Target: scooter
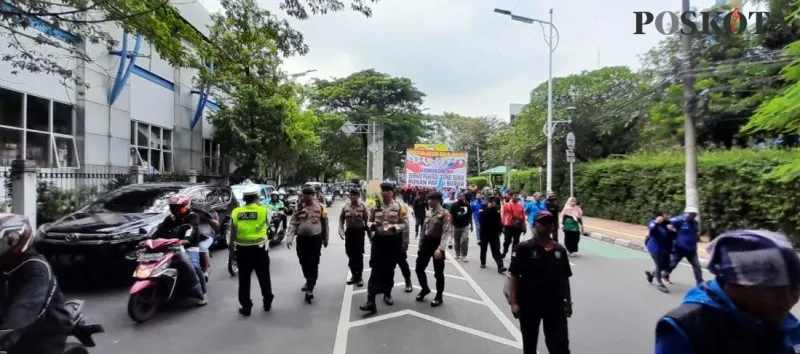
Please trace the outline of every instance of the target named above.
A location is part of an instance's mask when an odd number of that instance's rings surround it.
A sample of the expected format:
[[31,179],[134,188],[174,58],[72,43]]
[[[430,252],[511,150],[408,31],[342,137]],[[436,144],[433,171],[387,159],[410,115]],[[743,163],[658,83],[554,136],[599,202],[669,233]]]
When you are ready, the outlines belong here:
[[269,227],[269,242],[270,246],[276,245],[283,241],[285,237],[286,230],[281,227],[282,222],[282,218],[280,213],[276,213],[271,216]]
[[[186,241],[179,239],[149,239],[141,242],[137,259],[138,265],[133,275],[136,280],[129,292],[128,313],[133,320],[140,323],[151,319],[161,307],[174,299],[179,271],[173,264],[176,253],[186,253],[183,245]],[[186,232],[187,236],[191,233],[191,229]]]
[[87,348],[94,348],[96,345],[92,337],[93,334],[104,333],[104,329],[102,325],[96,324],[87,325],[83,317],[82,310],[84,301],[80,300],[70,300],[65,303],[65,307],[69,314],[72,327],[70,335],[76,338],[80,342],[67,342],[65,347],[64,354],[89,354]]

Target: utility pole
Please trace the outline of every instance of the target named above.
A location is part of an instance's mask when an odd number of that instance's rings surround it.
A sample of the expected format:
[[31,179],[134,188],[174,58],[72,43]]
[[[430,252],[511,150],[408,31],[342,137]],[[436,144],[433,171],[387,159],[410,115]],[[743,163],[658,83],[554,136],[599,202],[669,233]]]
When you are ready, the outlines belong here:
[[552,191],[553,147],[553,132],[554,128],[553,123],[553,80],[552,76],[553,66],[554,37],[553,32],[554,28],[553,21],[553,10],[552,7],[549,11],[550,18],[549,39],[548,44],[549,48],[548,53],[549,57],[548,62],[548,101],[547,124],[548,129],[547,134],[547,169],[546,186],[547,192]]
[[[697,187],[697,166],[696,133],[694,110],[696,99],[696,95],[694,86],[695,80],[693,71],[694,67],[694,63],[692,59],[692,35],[685,33],[681,33],[681,49],[684,56],[682,80],[683,82],[684,104],[683,108],[684,118],[685,172],[685,187],[686,207],[695,207],[699,209],[699,199]],[[690,11],[690,0],[682,0],[682,10],[684,13]],[[689,32],[690,30],[688,26],[684,24],[682,31]]]

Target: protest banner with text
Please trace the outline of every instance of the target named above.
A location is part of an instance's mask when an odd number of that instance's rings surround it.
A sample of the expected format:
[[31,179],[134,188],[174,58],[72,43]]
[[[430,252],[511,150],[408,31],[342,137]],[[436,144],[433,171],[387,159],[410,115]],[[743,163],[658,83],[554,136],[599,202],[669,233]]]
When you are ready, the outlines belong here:
[[465,188],[466,186],[468,153],[464,151],[424,151],[412,149],[407,149],[406,153],[405,168],[406,172],[405,177],[405,182],[410,185],[435,188],[439,185],[444,188]]

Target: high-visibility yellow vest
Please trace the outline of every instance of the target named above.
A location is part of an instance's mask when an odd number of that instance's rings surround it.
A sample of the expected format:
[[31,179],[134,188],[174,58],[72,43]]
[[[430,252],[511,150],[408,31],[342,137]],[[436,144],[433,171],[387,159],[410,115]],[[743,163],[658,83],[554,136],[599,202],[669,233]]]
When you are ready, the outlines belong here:
[[257,203],[253,203],[235,208],[232,213],[232,221],[237,229],[237,238],[234,243],[241,246],[259,246],[264,244],[267,239],[267,234],[268,230],[267,223],[268,212],[266,207]]

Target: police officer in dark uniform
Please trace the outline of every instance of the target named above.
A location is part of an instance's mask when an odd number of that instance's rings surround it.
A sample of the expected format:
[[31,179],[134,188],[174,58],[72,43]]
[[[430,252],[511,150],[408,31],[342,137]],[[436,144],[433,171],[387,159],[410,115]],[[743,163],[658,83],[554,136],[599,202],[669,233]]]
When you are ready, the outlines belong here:
[[318,268],[320,260],[322,246],[327,248],[329,239],[327,210],[324,204],[320,204],[314,197],[314,188],[303,188],[303,203],[291,220],[287,234],[287,247],[291,247],[297,237],[297,245],[296,249],[301,268],[306,281],[301,290],[305,293],[305,300],[310,303],[314,297],[313,292],[318,276]]
[[443,295],[445,280],[444,274],[445,260],[445,251],[447,247],[448,240],[452,239],[453,233],[452,218],[449,212],[442,207],[442,194],[438,192],[433,192],[428,195],[428,202],[430,209],[430,213],[425,221],[425,225],[423,229],[423,236],[419,239],[418,253],[416,264],[416,272],[420,285],[422,289],[415,299],[419,302],[423,301],[425,296],[431,293],[427,280],[425,271],[432,258],[433,260],[434,276],[436,280],[436,288],[437,292],[434,299],[431,303],[431,307],[439,307],[443,302]]
[[373,315],[377,310],[375,299],[376,294],[384,294],[383,299],[387,305],[393,305],[391,291],[394,285],[394,269],[397,263],[398,256],[402,249],[403,236],[408,227],[407,218],[408,212],[406,206],[394,200],[394,185],[390,183],[382,183],[380,187],[382,192],[382,201],[378,201],[374,208],[370,213],[371,228],[374,235],[372,239],[370,260],[371,272],[368,287],[368,301],[359,308]]
[[[411,279],[411,273],[409,265],[407,259],[408,254],[407,253],[408,247],[410,240],[409,238],[410,234],[410,223],[406,220],[408,226],[403,234],[403,239],[401,252],[398,256],[397,261],[397,265],[400,269],[401,273],[403,276],[405,283],[405,292],[409,293],[413,292],[413,287]],[[409,208],[407,204],[403,203],[407,208]],[[395,200],[397,200],[397,196],[395,194]]]
[[[347,282],[348,285],[355,284],[361,288],[364,284],[362,275],[363,273],[363,258],[365,242],[365,235],[368,231],[367,224],[369,217],[368,209],[360,200],[360,193],[358,189],[352,189],[349,193],[349,197],[351,202],[343,206],[339,221],[339,234],[341,239],[345,241],[345,250],[349,260],[348,264],[352,276]],[[369,238],[372,238],[370,233]]]
[[547,211],[541,211],[535,218],[534,228],[536,237],[518,244],[511,256],[510,275],[506,291],[506,295],[513,315],[520,320],[523,343],[523,353],[528,354],[535,354],[538,342],[539,326],[543,321],[545,341],[549,354],[570,354],[567,318],[572,315],[572,305],[569,279],[572,274],[566,250],[562,245],[555,242],[551,237],[557,218]]

